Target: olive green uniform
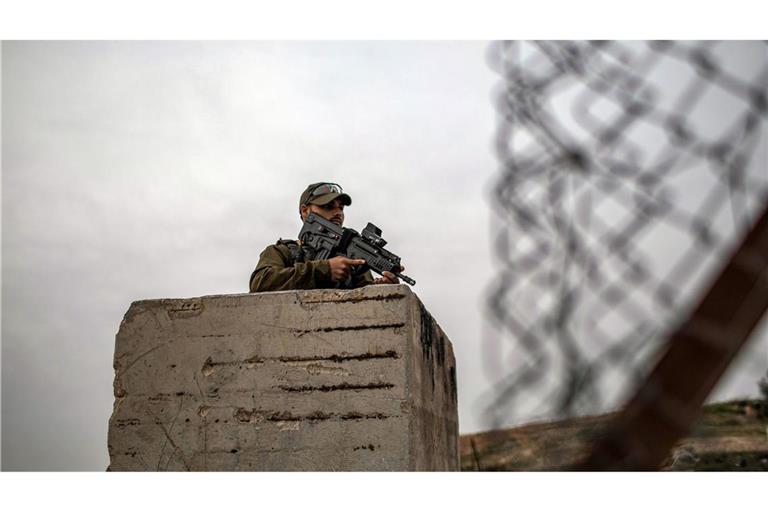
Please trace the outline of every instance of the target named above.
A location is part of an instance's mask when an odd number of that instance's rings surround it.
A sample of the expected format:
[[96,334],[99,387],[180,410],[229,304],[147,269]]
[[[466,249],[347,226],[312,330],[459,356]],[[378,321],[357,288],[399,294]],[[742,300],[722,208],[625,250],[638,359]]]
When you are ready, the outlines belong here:
[[[328,260],[314,260],[304,261],[304,253],[297,242],[290,240],[280,240],[275,244],[269,246],[261,253],[259,261],[250,278],[250,292],[260,292],[299,289],[344,288],[346,286],[331,279],[330,265]],[[350,288],[356,288],[375,283],[370,271],[366,271],[360,274],[352,276]]]

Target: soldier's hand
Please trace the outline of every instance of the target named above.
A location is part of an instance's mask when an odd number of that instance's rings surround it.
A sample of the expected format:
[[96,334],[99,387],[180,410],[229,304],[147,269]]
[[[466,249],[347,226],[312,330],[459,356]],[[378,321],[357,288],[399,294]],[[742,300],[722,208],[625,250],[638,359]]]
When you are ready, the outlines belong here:
[[[382,277],[378,277],[374,279],[374,284],[399,284],[400,282],[399,278],[392,273],[387,271],[382,272]],[[403,272],[405,268],[402,265],[400,268],[400,272]]]
[[332,279],[337,282],[343,282],[350,276],[355,266],[364,264],[366,263],[364,259],[352,259],[342,256],[337,256],[328,260],[330,265]]

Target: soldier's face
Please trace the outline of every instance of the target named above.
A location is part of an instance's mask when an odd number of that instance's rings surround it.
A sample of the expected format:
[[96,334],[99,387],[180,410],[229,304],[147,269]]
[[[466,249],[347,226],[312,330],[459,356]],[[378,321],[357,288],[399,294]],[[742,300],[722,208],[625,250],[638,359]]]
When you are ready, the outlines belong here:
[[340,200],[334,199],[333,201],[324,205],[320,205],[310,204],[302,207],[302,219],[305,220],[309,213],[314,213],[336,224],[341,227],[344,221],[344,204],[342,204]]

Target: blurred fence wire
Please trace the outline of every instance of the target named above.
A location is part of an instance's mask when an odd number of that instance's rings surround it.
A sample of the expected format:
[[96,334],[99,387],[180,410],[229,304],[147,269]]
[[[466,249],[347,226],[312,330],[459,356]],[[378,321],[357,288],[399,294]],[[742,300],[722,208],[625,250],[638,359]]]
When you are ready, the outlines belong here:
[[493,427],[524,419],[564,417],[601,412],[620,405],[648,372],[661,344],[689,310],[768,201],[768,46],[761,42],[542,42],[495,42],[489,49],[489,63],[502,79],[494,100],[498,112],[496,148],[500,166],[492,191],[496,227],[495,252],[502,266],[489,294],[488,311],[502,334],[486,341],[485,356],[491,377],[498,381],[486,412]]

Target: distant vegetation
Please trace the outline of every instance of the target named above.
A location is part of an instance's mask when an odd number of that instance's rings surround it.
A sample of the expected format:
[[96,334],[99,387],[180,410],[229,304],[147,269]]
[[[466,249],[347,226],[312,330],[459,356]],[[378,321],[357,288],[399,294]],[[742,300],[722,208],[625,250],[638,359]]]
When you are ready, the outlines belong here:
[[[617,412],[603,415],[568,419],[552,422],[536,423],[505,429],[460,436],[461,471],[557,471],[570,469],[588,453],[595,439],[603,435],[607,426],[616,418]],[[759,383],[763,399],[743,399],[705,405],[700,416],[686,437],[678,441],[660,469],[670,471],[768,471],[768,443],[766,437],[768,398],[768,374]]]

